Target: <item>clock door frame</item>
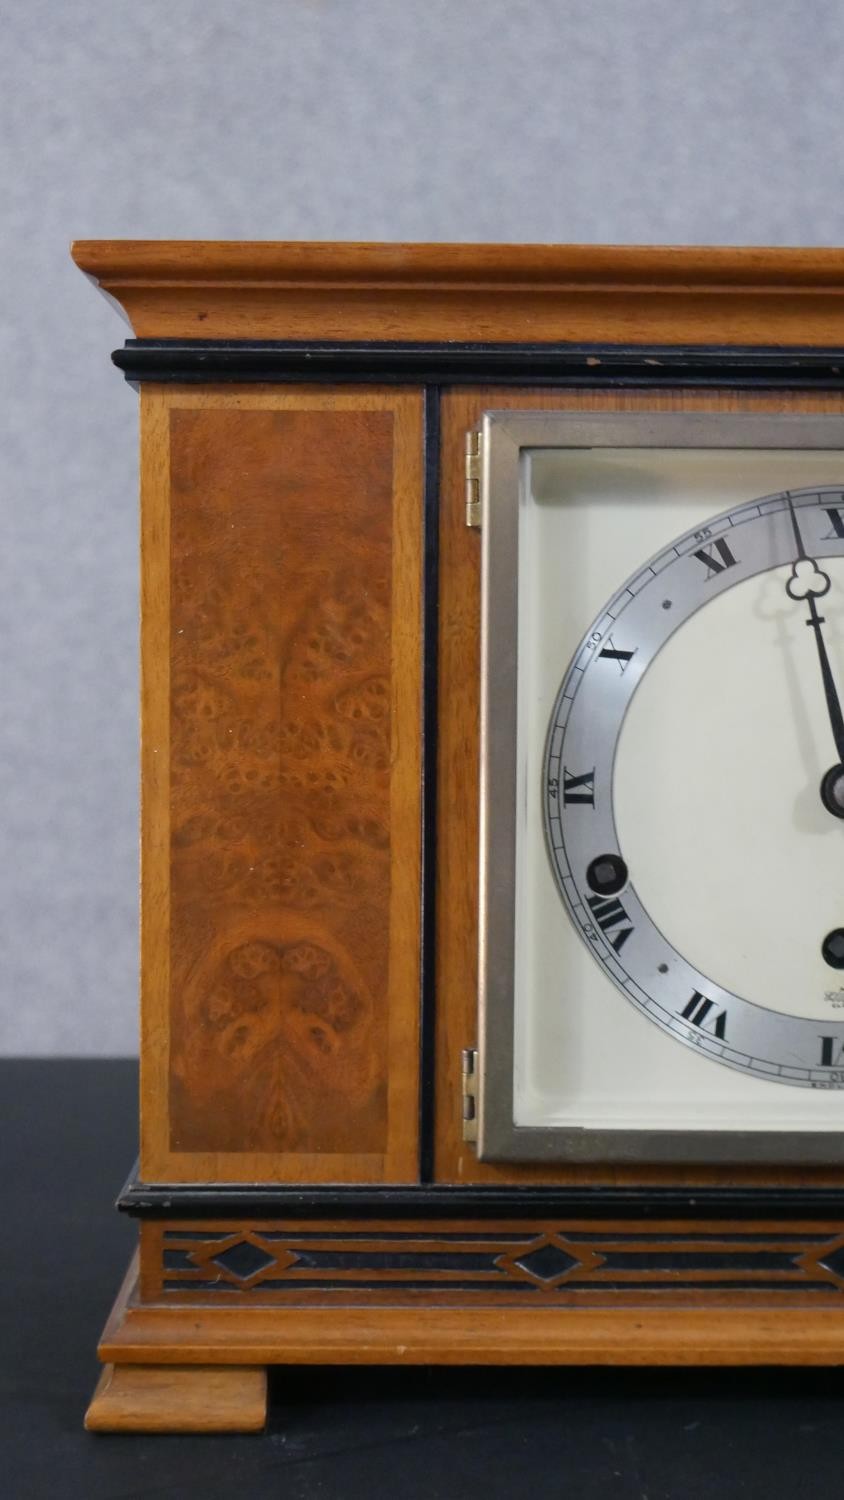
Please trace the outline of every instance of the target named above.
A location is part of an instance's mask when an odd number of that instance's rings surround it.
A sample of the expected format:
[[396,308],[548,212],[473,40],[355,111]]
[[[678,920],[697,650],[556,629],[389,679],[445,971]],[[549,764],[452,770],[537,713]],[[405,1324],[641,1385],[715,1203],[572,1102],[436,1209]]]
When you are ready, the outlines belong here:
[[829,415],[691,412],[491,411],[485,412],[480,424],[481,634],[478,1021],[478,1052],[475,1081],[478,1157],[485,1162],[667,1163],[828,1165],[841,1160],[841,1130],[772,1131],[591,1128],[516,1125],[514,1119],[517,862],[517,814],[520,780],[517,734],[519,683],[519,513],[524,497],[524,455],[531,450],[553,448],[600,449],[841,450],[844,440],[840,416]]

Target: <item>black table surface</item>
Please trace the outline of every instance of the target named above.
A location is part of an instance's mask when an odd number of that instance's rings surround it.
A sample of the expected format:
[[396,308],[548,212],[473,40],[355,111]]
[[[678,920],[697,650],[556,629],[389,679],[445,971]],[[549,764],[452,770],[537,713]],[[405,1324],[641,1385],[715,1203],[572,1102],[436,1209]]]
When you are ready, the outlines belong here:
[[379,1496],[379,1500],[505,1500],[575,1500],[687,1500],[838,1495],[844,1468],[844,1373],[840,1370],[616,1370],[277,1369],[272,1376],[272,1403],[267,1432],[258,1436],[93,1436],[82,1431],[83,1413],[97,1377],[96,1342],[134,1244],[134,1225],[112,1210],[112,1200],[135,1156],[136,1067],[129,1061],[0,1060],[3,1227],[0,1320],[3,1373],[0,1439],[0,1496],[7,1500],[164,1500],[174,1497],[307,1500]]

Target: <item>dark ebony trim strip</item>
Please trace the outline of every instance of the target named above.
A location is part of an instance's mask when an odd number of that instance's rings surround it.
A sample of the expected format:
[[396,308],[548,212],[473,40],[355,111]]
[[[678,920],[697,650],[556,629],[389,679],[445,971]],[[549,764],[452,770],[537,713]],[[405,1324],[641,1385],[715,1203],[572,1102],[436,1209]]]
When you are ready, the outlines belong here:
[[435,1295],[440,1306],[447,1306],[457,1293],[471,1293],[473,1302],[461,1304],[468,1314],[473,1306],[494,1307],[497,1299],[532,1295],[538,1308],[571,1305],[570,1299],[617,1293],[653,1297],[667,1293],[685,1292],[704,1295],[729,1290],[752,1294],[778,1294],[778,1301],[808,1293],[824,1293],[827,1299],[840,1298],[841,1293],[828,1282],[766,1280],[762,1277],[737,1280],[687,1280],[678,1275],[669,1280],[649,1282],[612,1281],[565,1283],[551,1290],[527,1281],[508,1280],[500,1282],[416,1280],[346,1279],[333,1283],[323,1278],[301,1278],[296,1281],[265,1279],[252,1288],[244,1288],[219,1280],[194,1281],[166,1279],[162,1282],[162,1291],[183,1298],[194,1293],[218,1293],[223,1297],[237,1297],[237,1306],[247,1306],[250,1292],[257,1303],[265,1292],[296,1294],[305,1291],[318,1291],[336,1300],[339,1305],[347,1305],[353,1294],[362,1291],[390,1291],[401,1296],[412,1291],[426,1291]]
[[844,1220],[844,1188],[779,1188],[563,1187],[355,1186],[299,1187],[265,1184],[145,1184],[131,1176],[117,1202],[118,1208],[134,1216],[156,1218],[281,1218],[285,1217],[340,1218],[539,1219],[545,1222],[580,1218],[645,1220],[681,1218],[691,1220]]
[[424,515],[423,664],[422,831],[421,991],[419,1094],[419,1173],[422,1184],[432,1181],[434,1168],[435,1068],[436,848],[437,822],[439,555],[439,491],[440,391],[434,386],[425,390],[424,423]]
[[277,341],[130,340],[111,357],[130,382],[321,381],[452,384],[466,382],[603,386],[624,385],[738,386],[839,389],[844,385],[844,349],[524,343],[285,342]]

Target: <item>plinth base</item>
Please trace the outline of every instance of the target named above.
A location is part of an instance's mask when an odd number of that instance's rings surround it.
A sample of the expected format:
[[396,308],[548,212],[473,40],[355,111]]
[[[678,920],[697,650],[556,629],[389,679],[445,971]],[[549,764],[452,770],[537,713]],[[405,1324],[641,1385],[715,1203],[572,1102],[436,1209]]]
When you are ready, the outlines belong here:
[[394,1304],[361,1305],[361,1291],[354,1291],[354,1306],[335,1298],[330,1305],[284,1306],[265,1304],[214,1306],[196,1301],[141,1302],[137,1288],[137,1262],[133,1261],[103,1335],[98,1354],[106,1365],[85,1422],[94,1431],[256,1431],[264,1425],[266,1409],[266,1366],[275,1364],[616,1365],[726,1366],[844,1364],[844,1307],[785,1304],[777,1298],[693,1306],[675,1297],[614,1306],[610,1296],[601,1305],[491,1306],[470,1298],[438,1306],[432,1297]]

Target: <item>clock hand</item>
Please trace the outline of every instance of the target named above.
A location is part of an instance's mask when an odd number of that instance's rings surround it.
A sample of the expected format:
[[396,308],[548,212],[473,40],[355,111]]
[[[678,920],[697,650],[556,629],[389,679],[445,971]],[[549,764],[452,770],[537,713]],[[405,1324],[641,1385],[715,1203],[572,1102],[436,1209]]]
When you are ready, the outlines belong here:
[[805,560],[814,561],[814,559],[808,559],[797,520],[792,498],[790,492],[786,492],[786,498],[798,553],[798,560]]
[[822,631],[824,620],[818,613],[814,598],[810,593],[808,599],[810,618],[805,622],[814,629],[827,705],[832,732],[839,761],[844,763],[844,718],[830,664]]
[[807,601],[810,618],[805,622],[814,630],[828,714],[839,762],[844,764],[844,716],[828,655],[823,631],[824,619],[817,610],[816,597],[823,597],[831,587],[831,579],[806,552],[791,495],[787,492],[786,497],[798,554],[786,585],[786,593],[796,602]]

